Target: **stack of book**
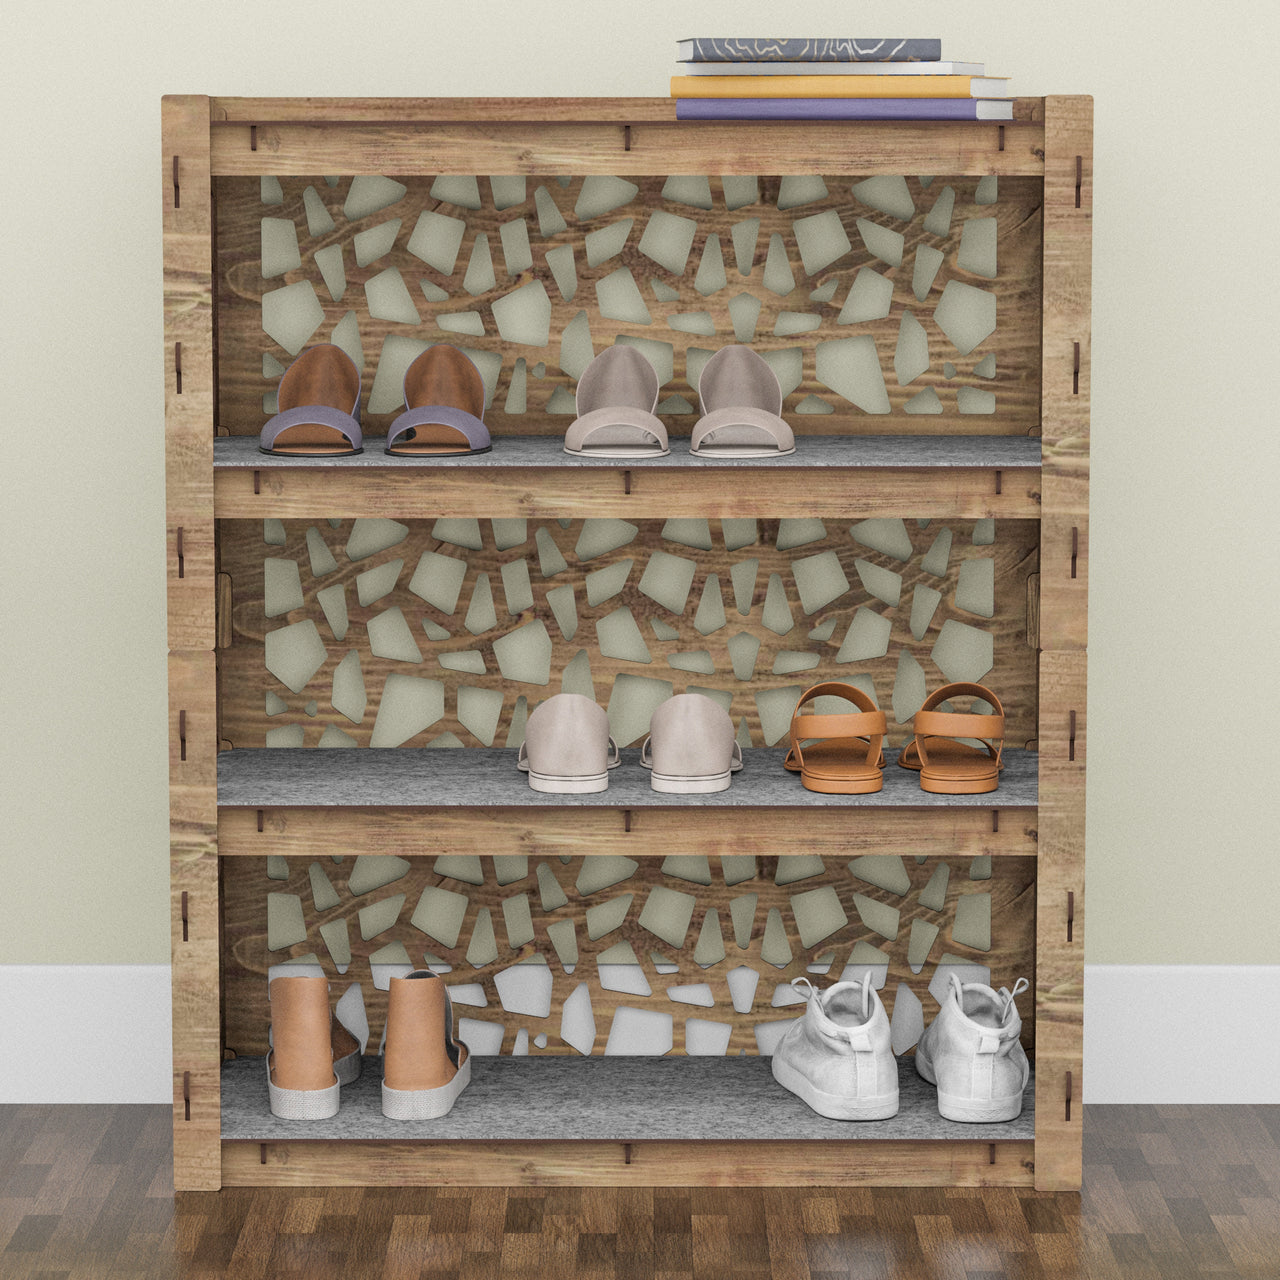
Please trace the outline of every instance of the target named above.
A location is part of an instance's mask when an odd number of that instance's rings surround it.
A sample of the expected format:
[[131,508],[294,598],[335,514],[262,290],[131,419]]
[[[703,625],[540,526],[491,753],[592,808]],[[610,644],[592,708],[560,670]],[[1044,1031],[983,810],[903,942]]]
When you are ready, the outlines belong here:
[[671,79],[671,96],[677,99],[677,119],[751,119],[924,120],[943,119],[1008,121],[1013,117],[1006,78],[985,77],[982,63],[942,62],[939,39],[694,38],[678,42],[681,73]]

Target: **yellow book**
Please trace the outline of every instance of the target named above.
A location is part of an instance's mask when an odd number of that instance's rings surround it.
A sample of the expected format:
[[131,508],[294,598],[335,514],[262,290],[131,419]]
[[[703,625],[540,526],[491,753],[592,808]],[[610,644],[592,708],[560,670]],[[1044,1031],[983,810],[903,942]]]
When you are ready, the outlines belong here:
[[676,98],[999,98],[1008,95],[1008,78],[932,75],[865,75],[825,75],[675,76],[671,78],[671,97]]

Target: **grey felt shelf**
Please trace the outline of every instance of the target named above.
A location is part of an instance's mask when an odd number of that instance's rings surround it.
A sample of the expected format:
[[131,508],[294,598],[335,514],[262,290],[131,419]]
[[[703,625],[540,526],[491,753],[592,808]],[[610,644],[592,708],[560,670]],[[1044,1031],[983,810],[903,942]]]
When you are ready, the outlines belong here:
[[686,439],[673,439],[671,451],[666,457],[647,459],[599,458],[565,454],[561,436],[523,437],[497,437],[490,453],[462,456],[407,457],[386,455],[384,437],[366,437],[363,453],[347,458],[268,455],[259,450],[257,436],[228,436],[214,439],[214,469],[323,469],[337,471],[349,469],[524,468],[684,469],[747,468],[751,469],[874,468],[944,469],[949,468],[1040,469],[1042,444],[1037,436],[798,436],[796,453],[776,459],[709,459],[691,456]]
[[622,764],[611,772],[607,791],[582,795],[549,794],[534,791],[516,767],[516,750],[493,748],[442,750],[423,748],[320,750],[249,748],[221,752],[218,756],[218,804],[222,807],[496,807],[636,809],[641,808],[797,808],[958,807],[1001,808],[1036,807],[1038,792],[1038,756],[1033,750],[1006,749],[998,791],[979,795],[940,795],[921,790],[918,773],[896,767],[897,751],[888,751],[883,790],[869,795],[826,795],[805,790],[798,776],[783,769],[784,750],[776,748],[745,749],[743,771],[735,774],[729,791],[706,795],[678,795],[653,792],[636,748],[622,750]]
[[935,1090],[916,1074],[911,1057],[899,1058],[900,1108],[895,1118],[872,1122],[833,1121],[819,1115],[773,1080],[767,1057],[547,1057],[474,1057],[472,1081],[445,1118],[405,1123],[384,1118],[380,1107],[381,1058],[367,1055],[360,1080],[343,1088],[339,1115],[327,1121],[301,1122],[276,1119],[269,1111],[265,1059],[257,1057],[235,1059],[222,1067],[222,1139],[238,1141],[332,1140],[591,1140],[637,1142],[648,1140],[828,1140],[832,1139],[1026,1141],[1034,1138],[1034,1073],[1025,1091],[1022,1114],[1012,1122],[963,1125],[938,1116]]

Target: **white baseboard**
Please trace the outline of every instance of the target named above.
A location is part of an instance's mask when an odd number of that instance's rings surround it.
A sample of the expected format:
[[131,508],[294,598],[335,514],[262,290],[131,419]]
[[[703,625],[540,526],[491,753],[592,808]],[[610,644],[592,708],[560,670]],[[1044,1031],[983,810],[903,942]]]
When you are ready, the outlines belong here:
[[[1280,966],[1140,966],[1086,965],[1084,1102],[1089,1103],[1280,1103]],[[0,1103],[158,1103],[171,1099],[169,966],[38,966],[0,965],[0,1029],[25,1052],[0,1055]]]

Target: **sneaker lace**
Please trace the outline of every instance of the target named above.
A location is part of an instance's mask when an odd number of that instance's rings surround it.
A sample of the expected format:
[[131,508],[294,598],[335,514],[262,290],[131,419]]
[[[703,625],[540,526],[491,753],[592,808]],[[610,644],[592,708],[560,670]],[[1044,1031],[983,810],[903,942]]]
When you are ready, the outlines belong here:
[[997,994],[1003,999],[1003,1006],[1000,1021],[1002,1025],[1008,1022],[1010,1015],[1015,1009],[1015,1001],[1016,997],[1029,989],[1029,981],[1023,976],[1015,982],[1012,992],[1002,987]]

